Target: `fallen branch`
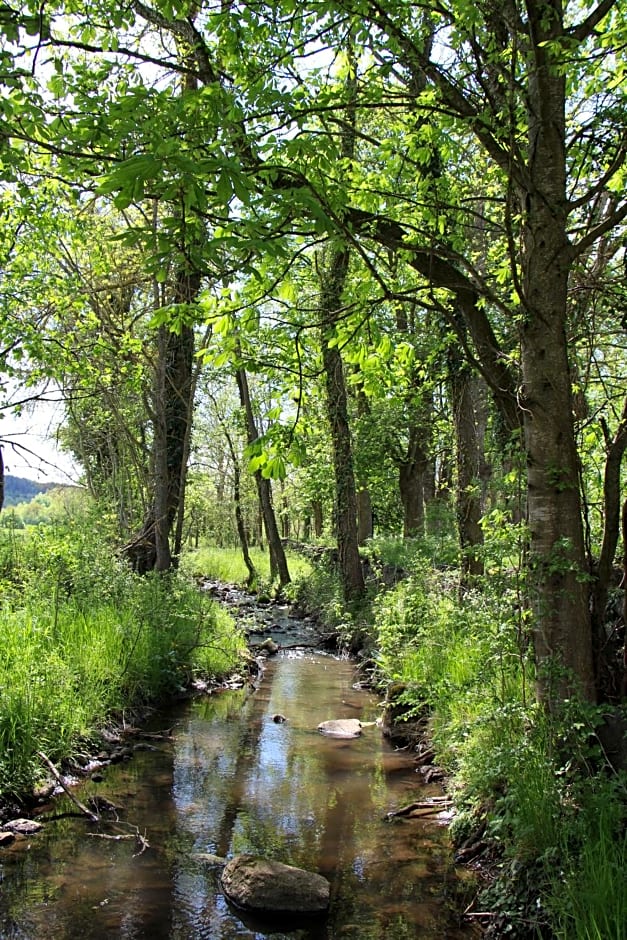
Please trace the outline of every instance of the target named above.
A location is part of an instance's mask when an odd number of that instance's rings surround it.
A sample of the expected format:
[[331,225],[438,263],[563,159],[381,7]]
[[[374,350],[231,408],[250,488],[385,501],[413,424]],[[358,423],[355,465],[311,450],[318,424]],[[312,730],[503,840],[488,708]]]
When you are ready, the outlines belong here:
[[437,797],[427,801],[419,801],[411,803],[395,811],[391,811],[386,814],[386,819],[401,817],[417,818],[434,814],[446,808],[453,806],[453,801],[443,797],[439,798]]
[[37,751],[38,756],[51,772],[58,783],[70,799],[85,816],[92,822],[99,822],[100,819],[99,815],[93,812],[86,806],[73,794],[60,773],[49,758],[42,751]]
[[136,835],[132,833],[124,834],[115,834],[97,833],[91,832],[86,835],[91,837],[105,839],[103,840],[118,841],[135,839]]
[[142,835],[137,827],[132,827],[135,831],[127,833],[110,834],[102,833],[87,833],[92,837],[112,841],[135,840],[139,847],[139,851],[135,853],[133,857],[139,856],[150,847],[148,840],[145,834]]

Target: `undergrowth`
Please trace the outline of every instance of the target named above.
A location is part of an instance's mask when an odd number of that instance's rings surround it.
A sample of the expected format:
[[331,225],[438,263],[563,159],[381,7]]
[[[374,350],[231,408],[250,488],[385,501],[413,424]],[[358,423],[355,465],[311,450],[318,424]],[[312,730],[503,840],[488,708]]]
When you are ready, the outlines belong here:
[[[460,593],[458,569],[433,565],[433,547],[411,543],[408,550],[380,541],[375,548],[378,559],[404,569],[407,577],[375,599],[371,612],[370,643],[383,687],[393,682],[405,719],[427,715],[437,762],[445,769],[458,812],[451,831],[458,846],[477,847],[485,877],[474,908],[483,912],[486,937],[553,938],[560,940],[622,940],[627,934],[627,776],[610,765],[597,734],[604,721],[603,709],[566,701],[561,714],[549,714],[535,702],[528,619],[516,560],[517,548],[513,534],[499,532],[493,556],[486,547],[487,576]],[[343,610],[337,579],[325,572],[316,574],[310,589],[324,618],[350,626],[352,614]]]
[[44,751],[53,761],[69,755],[79,742],[124,709],[154,701],[185,687],[196,673],[218,678],[233,670],[245,646],[229,617],[191,582],[177,575],[138,577],[121,560],[115,558],[99,527],[83,520],[35,529],[16,541],[10,532],[0,532],[2,631],[0,635],[0,793],[25,793],[41,772],[36,751]]

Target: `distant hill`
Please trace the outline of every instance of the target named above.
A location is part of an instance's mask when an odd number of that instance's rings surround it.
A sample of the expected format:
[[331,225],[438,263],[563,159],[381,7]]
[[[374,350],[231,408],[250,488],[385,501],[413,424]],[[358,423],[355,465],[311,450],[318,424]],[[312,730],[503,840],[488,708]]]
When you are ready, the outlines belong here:
[[4,508],[16,505],[23,502],[28,502],[40,493],[41,493],[62,485],[54,482],[49,483],[37,482],[28,479],[6,474],[5,481]]

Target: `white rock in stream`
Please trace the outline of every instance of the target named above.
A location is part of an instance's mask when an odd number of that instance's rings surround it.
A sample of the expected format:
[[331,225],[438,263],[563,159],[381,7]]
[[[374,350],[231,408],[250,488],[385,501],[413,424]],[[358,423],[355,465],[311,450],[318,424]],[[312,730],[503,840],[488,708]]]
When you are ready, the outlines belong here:
[[321,914],[328,909],[330,898],[330,884],[323,876],[265,858],[249,855],[241,855],[233,858],[227,863],[222,874],[221,881],[224,893],[235,905],[246,910],[260,913],[284,915]]
[[42,824],[34,820],[22,818],[18,818],[9,821],[2,825],[2,830],[25,835],[29,835],[38,832],[43,828]]
[[318,731],[325,735],[333,737],[348,739],[360,736],[362,728],[362,723],[357,719],[350,718],[346,719],[340,719],[324,721],[318,725]]

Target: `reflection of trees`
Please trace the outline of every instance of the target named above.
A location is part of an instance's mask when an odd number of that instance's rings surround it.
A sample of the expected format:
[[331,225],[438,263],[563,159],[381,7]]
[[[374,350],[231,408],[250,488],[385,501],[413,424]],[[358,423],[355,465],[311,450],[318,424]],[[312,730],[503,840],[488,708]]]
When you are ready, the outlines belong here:
[[[141,856],[134,857],[137,847],[134,841],[113,842],[90,836],[93,832],[116,834],[116,825],[104,822],[96,829],[81,819],[70,818],[47,822],[43,832],[31,840],[23,861],[11,866],[10,878],[5,868],[0,910],[0,937],[53,937],[57,940],[81,937],[149,937],[153,940],[166,940],[170,937],[173,902],[172,873],[159,850],[163,834],[175,827],[171,798],[172,762],[168,752],[138,754],[131,764],[108,769],[105,783],[99,787],[85,786],[124,807],[120,817],[132,824],[146,825],[152,848]],[[55,801],[51,816],[73,811],[73,805],[63,798]]]
[[[419,919],[435,918],[439,904],[428,896],[442,887],[443,874],[428,872],[420,842],[421,824],[394,826],[380,822],[386,809],[408,798],[404,783],[396,794],[389,787],[379,732],[368,728],[361,739],[346,741],[323,738],[315,729],[320,721],[333,717],[359,717],[362,712],[341,702],[363,700],[353,693],[351,665],[329,659],[317,663],[307,660],[270,662],[262,687],[253,695],[230,691],[193,704],[178,727],[173,760],[168,751],[140,754],[130,765],[110,770],[103,794],[125,807],[123,817],[145,829],[152,849],[134,859],[135,844],[86,839],[84,822],[59,823],[59,834],[51,827],[25,859],[24,883],[11,894],[14,878],[4,880],[0,935],[11,937],[11,918],[27,935],[65,938],[106,936],[166,938],[195,936],[199,924],[210,924],[214,939],[234,937],[234,915],[227,909],[219,884],[219,869],[204,866],[197,853],[225,855],[245,851],[257,852],[325,874],[332,883],[331,930],[352,923],[363,940],[394,940],[415,935]],[[277,726],[270,718],[275,711],[288,715],[288,722]],[[326,928],[321,927],[307,939],[324,938]]]
[[[278,668],[273,667],[253,701],[249,718],[256,731],[255,752],[247,766],[245,779],[238,779],[238,797],[242,804],[234,820],[230,848],[235,853],[250,851],[321,872],[331,880],[334,905],[342,904],[341,920],[350,919],[363,901],[365,869],[377,849],[373,827],[378,825],[384,803],[385,777],[370,738],[353,741],[330,740],[315,732],[319,722],[331,717],[358,717],[359,709],[341,703],[355,698],[352,688],[353,675],[352,666],[329,659],[321,665],[308,660],[283,661]],[[275,726],[270,715],[277,712],[288,715],[289,722]],[[356,845],[363,848],[363,856],[355,862]]]

